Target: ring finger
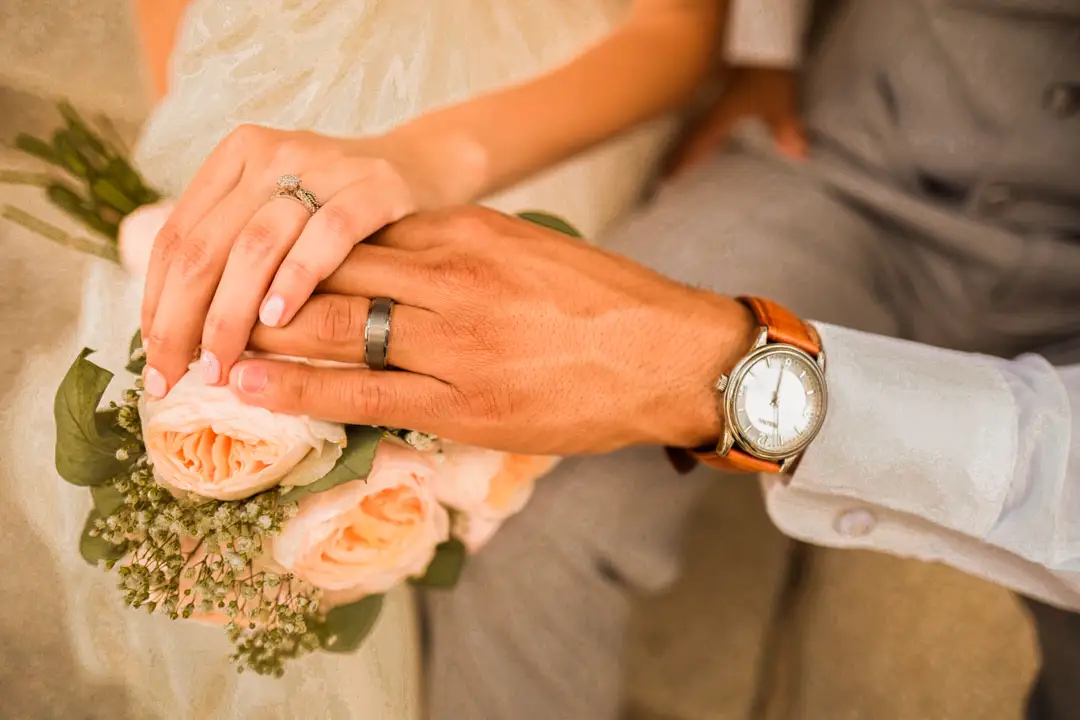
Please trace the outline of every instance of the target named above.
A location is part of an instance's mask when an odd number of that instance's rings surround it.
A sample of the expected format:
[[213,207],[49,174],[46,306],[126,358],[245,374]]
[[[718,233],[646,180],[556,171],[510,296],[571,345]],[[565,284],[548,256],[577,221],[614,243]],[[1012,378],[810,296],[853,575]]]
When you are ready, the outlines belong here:
[[[326,294],[313,296],[298,312],[288,326],[277,328],[258,324],[251,335],[250,348],[260,351],[290,356],[346,362],[363,363],[366,355],[365,334],[371,300],[364,297]],[[434,312],[408,305],[395,304],[392,311],[387,363],[394,368],[439,377],[445,369],[439,361],[448,355],[437,351],[430,340],[438,335],[439,318]]]

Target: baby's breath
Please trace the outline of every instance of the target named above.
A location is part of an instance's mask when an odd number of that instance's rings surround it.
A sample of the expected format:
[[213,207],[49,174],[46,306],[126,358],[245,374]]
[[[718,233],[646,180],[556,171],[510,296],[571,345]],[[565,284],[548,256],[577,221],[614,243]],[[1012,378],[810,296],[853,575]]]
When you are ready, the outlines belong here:
[[280,532],[283,523],[295,514],[296,504],[281,501],[281,493],[271,490],[241,501],[218,501],[201,498],[176,498],[157,483],[142,439],[138,403],[142,390],[141,380],[124,394],[122,404],[112,404],[118,426],[127,432],[128,440],[116,454],[119,461],[134,459],[128,471],[110,481],[122,501],[117,509],[97,521],[92,534],[129,549],[124,558],[106,564],[110,569],[118,565],[119,585],[126,605],[166,614],[172,619],[189,618],[196,613],[214,613],[230,618],[226,630],[236,649],[231,657],[240,672],[248,668],[260,674],[282,675],[285,661],[317,649],[320,641],[314,630],[319,610],[318,591],[293,576],[266,571],[258,567],[270,537]]

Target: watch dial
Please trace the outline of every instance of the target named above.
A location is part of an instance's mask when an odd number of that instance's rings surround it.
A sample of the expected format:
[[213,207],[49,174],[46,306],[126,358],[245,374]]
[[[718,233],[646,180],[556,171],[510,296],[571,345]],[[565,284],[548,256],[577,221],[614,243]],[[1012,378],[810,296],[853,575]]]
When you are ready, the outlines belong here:
[[768,455],[783,456],[795,453],[816,433],[823,419],[825,403],[824,392],[820,372],[815,364],[805,356],[788,351],[779,350],[756,358],[740,374],[735,389],[734,411],[737,428],[751,449]]

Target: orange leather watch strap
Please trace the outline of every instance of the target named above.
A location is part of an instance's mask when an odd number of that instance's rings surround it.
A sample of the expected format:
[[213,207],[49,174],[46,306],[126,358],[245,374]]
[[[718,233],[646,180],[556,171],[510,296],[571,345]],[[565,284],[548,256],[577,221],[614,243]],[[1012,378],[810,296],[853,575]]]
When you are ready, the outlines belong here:
[[815,357],[821,353],[820,340],[815,330],[781,305],[761,298],[744,296],[737,299],[748,307],[754,315],[759,325],[768,328],[768,341],[792,345]]
[[736,448],[730,449],[726,455],[722,456],[717,453],[714,446],[707,449],[690,450],[690,454],[693,458],[714,469],[724,471],[763,473],[778,473],[782,470],[780,463],[757,458]]
[[[817,358],[821,351],[820,338],[815,330],[781,305],[761,298],[744,296],[736,299],[751,310],[759,326],[767,327],[767,337],[770,342],[792,345]],[[712,445],[685,451],[684,461],[681,465],[673,460],[677,470],[688,473],[697,460],[712,468],[723,471],[762,473],[777,473],[781,471],[781,463],[758,458],[737,448],[731,448],[726,455],[719,455]]]

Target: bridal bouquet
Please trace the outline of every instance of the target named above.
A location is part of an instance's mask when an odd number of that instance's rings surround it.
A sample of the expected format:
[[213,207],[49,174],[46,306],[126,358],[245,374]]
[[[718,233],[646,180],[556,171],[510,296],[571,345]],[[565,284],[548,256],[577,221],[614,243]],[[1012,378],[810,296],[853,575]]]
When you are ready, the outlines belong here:
[[[93,503],[78,546],[84,560],[115,573],[124,603],[156,614],[220,625],[234,645],[233,660],[239,669],[281,676],[285,661],[314,651],[347,652],[357,649],[377,621],[384,593],[405,582],[428,587],[453,587],[470,553],[478,551],[504,521],[526,505],[536,480],[554,466],[558,458],[507,454],[463,445],[409,430],[335,423],[243,405],[227,387],[205,386],[196,370],[183,377],[164,399],[143,394],[141,338],[137,332],[129,347],[131,381],[114,402],[102,403],[115,374],[89,360],[92,350],[83,348],[63,379],[55,397],[56,467],[64,481],[88,489]],[[138,268],[170,208],[136,176],[127,178],[131,188],[140,188],[138,202],[105,208],[110,224],[86,223],[109,241],[102,256]],[[521,213],[523,218],[577,236],[563,220],[543,213]],[[91,134],[85,145],[103,144]]]
[[[556,458],[512,455],[451,443],[419,433],[379,427],[352,426],[272,412],[242,404],[228,388],[206,386],[195,371],[184,377],[164,399],[148,398],[137,376],[118,402],[100,403],[114,374],[92,363],[83,349],[63,380],[55,399],[57,471],[65,481],[89,489],[93,502],[78,548],[86,560],[115,572],[125,604],[178,619],[189,619],[222,625],[235,647],[232,658],[240,668],[280,676],[286,660],[314,651],[348,652],[357,648],[376,622],[384,593],[404,581],[437,588],[454,585],[469,551],[477,551],[505,519],[526,505],[535,480],[554,465]],[[138,347],[127,369],[136,374],[142,370]]]

